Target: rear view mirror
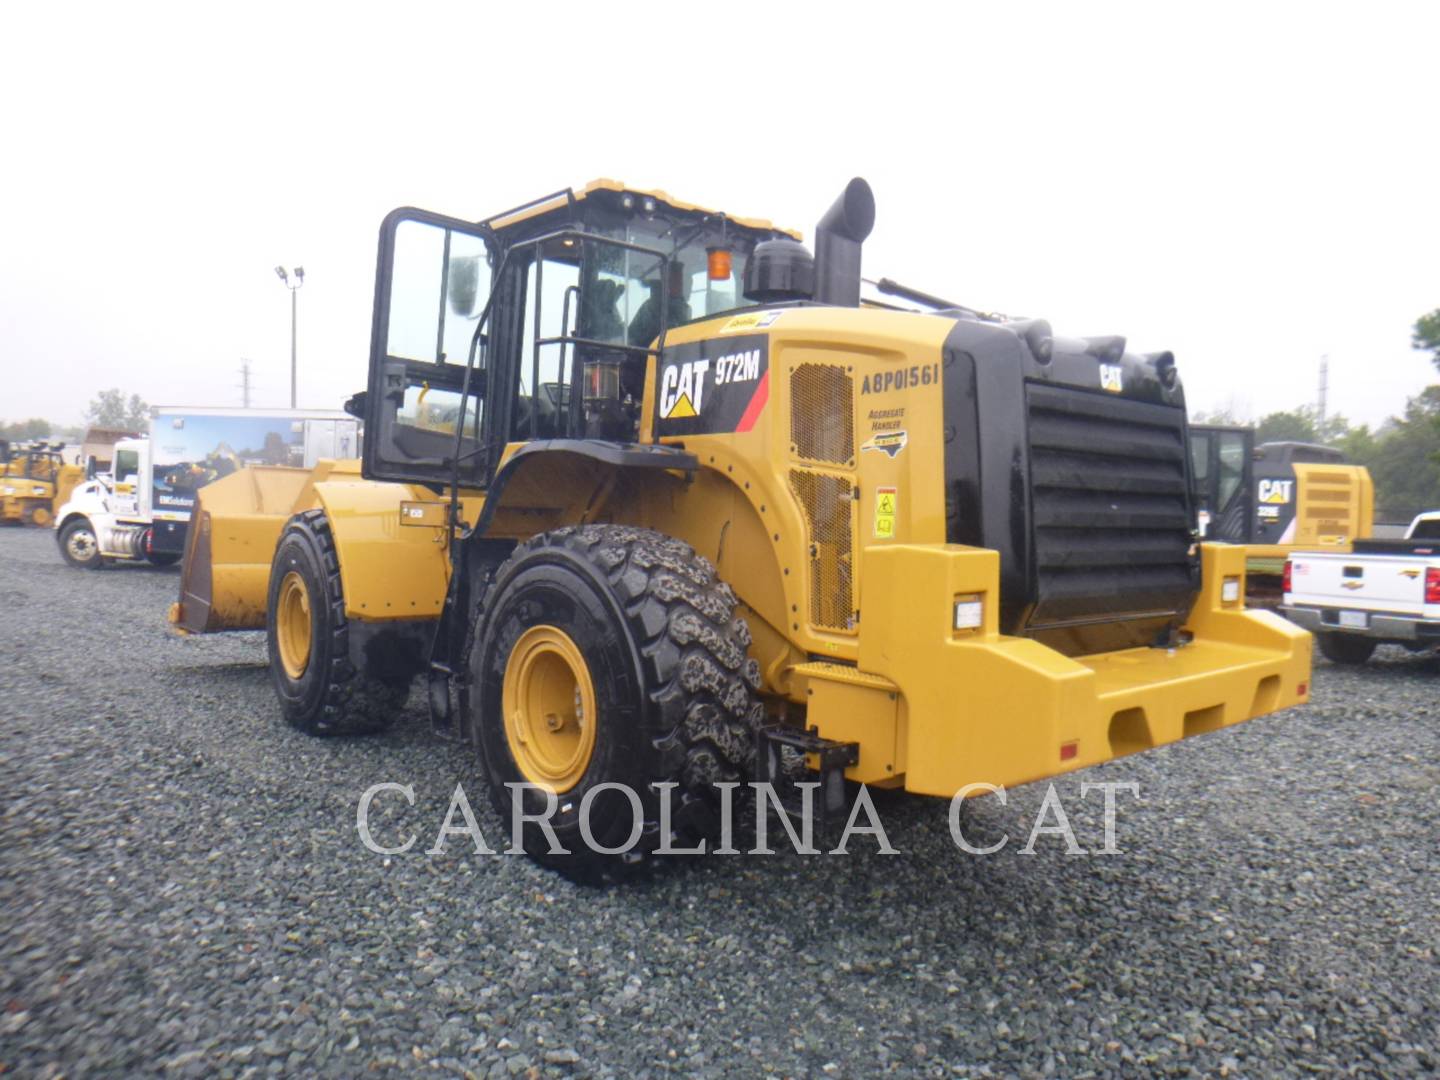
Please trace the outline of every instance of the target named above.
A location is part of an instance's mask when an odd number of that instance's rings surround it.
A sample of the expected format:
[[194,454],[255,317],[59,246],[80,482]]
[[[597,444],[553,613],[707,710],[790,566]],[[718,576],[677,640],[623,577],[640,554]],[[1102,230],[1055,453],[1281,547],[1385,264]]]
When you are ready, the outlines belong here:
[[481,255],[468,256],[452,256],[448,269],[447,294],[449,309],[453,314],[466,318],[476,316],[479,299],[479,289],[481,277]]

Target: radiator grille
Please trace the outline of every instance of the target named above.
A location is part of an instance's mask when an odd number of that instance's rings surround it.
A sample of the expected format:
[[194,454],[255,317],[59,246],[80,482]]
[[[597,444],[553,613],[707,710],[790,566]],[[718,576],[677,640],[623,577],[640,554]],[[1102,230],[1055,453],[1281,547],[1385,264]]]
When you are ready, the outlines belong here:
[[1183,409],[1041,384],[1029,384],[1027,394],[1037,603],[1028,622],[1032,629],[1120,619],[1153,618],[1163,623],[1187,611],[1197,582],[1188,496]]
[[817,627],[846,631],[853,629],[852,552],[852,486],[848,477],[801,469],[791,469],[790,484],[803,509],[808,531],[810,621]]
[[791,438],[796,456],[809,460],[844,465],[851,464],[854,456],[854,431],[853,380],[842,366],[803,362],[793,370],[791,377]]

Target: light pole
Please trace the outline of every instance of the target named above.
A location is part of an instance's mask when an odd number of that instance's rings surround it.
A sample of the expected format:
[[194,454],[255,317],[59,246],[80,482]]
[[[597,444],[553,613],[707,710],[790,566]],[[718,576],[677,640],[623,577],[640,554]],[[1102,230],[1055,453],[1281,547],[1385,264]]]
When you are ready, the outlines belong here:
[[297,407],[297,395],[296,391],[297,381],[296,337],[297,304],[296,293],[304,284],[304,268],[298,265],[293,269],[294,280],[293,284],[284,267],[276,265],[275,271],[282,282],[289,291],[291,296],[291,399],[290,404],[292,409]]

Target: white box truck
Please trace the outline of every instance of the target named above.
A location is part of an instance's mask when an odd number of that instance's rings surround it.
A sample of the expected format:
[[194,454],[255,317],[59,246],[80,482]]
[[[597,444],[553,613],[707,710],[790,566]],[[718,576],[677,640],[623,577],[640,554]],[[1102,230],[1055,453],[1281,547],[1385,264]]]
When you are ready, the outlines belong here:
[[344,412],[329,410],[274,410],[163,407],[152,409],[148,436],[116,441],[109,473],[95,475],[76,488],[54,517],[61,555],[74,567],[95,568],[119,560],[168,565],[180,560],[197,489],[244,466],[264,464],[309,468],[322,458],[357,458],[360,453],[359,421]]

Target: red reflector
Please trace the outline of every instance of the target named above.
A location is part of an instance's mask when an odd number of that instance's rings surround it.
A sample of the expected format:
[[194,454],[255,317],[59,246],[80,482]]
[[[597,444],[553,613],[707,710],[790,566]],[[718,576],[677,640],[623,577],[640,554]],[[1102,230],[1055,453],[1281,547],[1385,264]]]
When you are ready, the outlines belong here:
[[1431,567],[1426,570],[1425,593],[1425,604],[1440,604],[1440,568]]
[[1304,682],[1298,684],[1297,691],[1298,696],[1302,697],[1308,695],[1308,683]]
[[1292,563],[1288,558],[1284,564],[1283,575],[1282,589],[1284,593],[1288,593],[1292,592]]
[[1060,745],[1060,760],[1064,761],[1076,758],[1078,754],[1078,742],[1072,741]]

